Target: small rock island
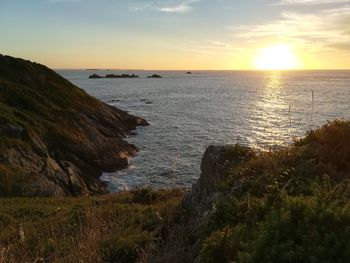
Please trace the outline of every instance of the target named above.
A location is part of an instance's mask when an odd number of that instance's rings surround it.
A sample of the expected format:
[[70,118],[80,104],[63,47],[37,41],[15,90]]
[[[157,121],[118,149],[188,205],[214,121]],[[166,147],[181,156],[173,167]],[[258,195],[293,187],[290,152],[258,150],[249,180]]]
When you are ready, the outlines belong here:
[[108,74],[104,76],[102,76],[97,74],[93,74],[89,76],[90,79],[94,79],[109,78],[137,78],[140,76],[133,74],[123,74],[119,75],[113,74]]
[[153,74],[153,75],[146,77],[149,78],[162,78],[162,76],[158,74]]

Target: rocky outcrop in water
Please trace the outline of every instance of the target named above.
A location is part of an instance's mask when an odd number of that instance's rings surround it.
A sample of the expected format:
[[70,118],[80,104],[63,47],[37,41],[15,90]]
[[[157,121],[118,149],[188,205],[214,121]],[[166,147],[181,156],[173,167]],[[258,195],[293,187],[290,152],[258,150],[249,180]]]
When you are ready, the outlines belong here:
[[88,77],[91,79],[99,79],[104,77],[97,74],[93,74]]
[[139,76],[134,74],[128,75],[130,74],[123,74],[119,75],[113,74],[108,74],[104,76],[102,76],[97,74],[93,74],[89,76],[90,79],[94,79],[109,78],[138,78]]
[[137,153],[137,147],[125,141],[124,137],[138,126],[148,125],[144,119],[130,115],[126,112],[108,105],[92,97],[45,66],[20,59],[0,55],[0,196],[69,196],[99,194],[107,192],[106,187],[99,179],[103,171],[112,172],[128,166],[128,157]]
[[146,77],[149,78],[162,78],[162,76],[158,74],[153,74],[153,75]]

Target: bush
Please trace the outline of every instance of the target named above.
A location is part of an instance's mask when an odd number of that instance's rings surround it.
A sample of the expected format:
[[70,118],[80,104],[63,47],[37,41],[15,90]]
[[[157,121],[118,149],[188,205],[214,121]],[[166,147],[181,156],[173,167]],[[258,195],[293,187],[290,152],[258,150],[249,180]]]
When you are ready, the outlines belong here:
[[200,262],[243,262],[247,263],[262,262],[350,262],[350,158],[350,122],[334,121],[317,130],[309,132],[306,137],[295,142],[292,146],[270,152],[261,152],[232,167],[229,178],[223,185],[221,198],[215,205],[216,211],[200,226],[203,230],[200,236]]

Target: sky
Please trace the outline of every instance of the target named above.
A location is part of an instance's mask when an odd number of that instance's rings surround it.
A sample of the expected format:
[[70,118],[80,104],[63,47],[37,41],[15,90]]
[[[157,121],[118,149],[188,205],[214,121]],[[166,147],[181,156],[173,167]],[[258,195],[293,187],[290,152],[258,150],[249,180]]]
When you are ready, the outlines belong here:
[[[150,69],[189,69],[194,70],[255,69],[256,60],[266,48],[277,45],[287,46],[297,62],[296,69],[350,69],[350,0],[162,0],[0,0],[0,53],[24,58],[41,63],[53,68]],[[265,59],[276,59],[272,50]]]

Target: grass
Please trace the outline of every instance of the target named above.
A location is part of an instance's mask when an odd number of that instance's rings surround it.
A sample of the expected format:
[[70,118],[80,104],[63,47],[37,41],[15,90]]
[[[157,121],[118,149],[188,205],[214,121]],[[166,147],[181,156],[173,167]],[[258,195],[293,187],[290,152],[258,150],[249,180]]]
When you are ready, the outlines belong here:
[[84,91],[74,86],[54,72],[44,66],[19,59],[15,59],[8,57],[4,57],[0,55],[1,64],[0,69],[0,121],[2,122],[20,126],[27,130],[31,130],[49,141],[53,136],[71,137],[71,130],[67,129],[75,122],[71,120],[72,113],[81,111],[84,112],[93,112],[101,106],[99,102],[86,94]]
[[[149,189],[135,190],[135,191],[96,197],[55,199],[51,198],[32,199],[26,198],[0,198],[0,262],[120,262],[147,262],[148,258],[169,228],[178,218],[180,212],[179,205],[184,193],[179,190],[167,190],[153,191]],[[138,199],[145,194],[153,197],[145,203],[143,199]]]
[[200,262],[350,262],[350,183],[350,122],[335,121],[328,123],[320,129],[308,133],[306,137],[294,142],[290,147],[269,152],[257,153],[250,158],[230,168],[228,172],[231,176],[221,185],[222,198],[215,204],[215,209],[206,222],[201,225],[201,233],[197,237],[200,241]]

